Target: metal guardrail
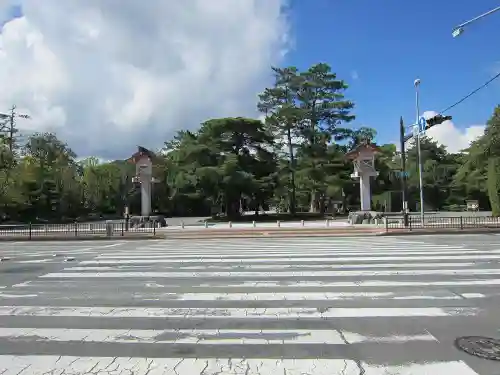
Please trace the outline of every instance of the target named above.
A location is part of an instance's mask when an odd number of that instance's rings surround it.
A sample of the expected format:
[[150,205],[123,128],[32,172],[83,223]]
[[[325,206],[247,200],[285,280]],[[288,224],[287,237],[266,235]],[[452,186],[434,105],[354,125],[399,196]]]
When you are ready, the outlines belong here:
[[131,226],[124,221],[120,222],[78,223],[78,222],[66,224],[35,224],[31,223],[25,224],[0,225],[0,239],[3,237],[14,237],[34,239],[46,237],[59,237],[63,238],[74,237],[122,237],[128,234],[142,233],[156,235],[157,223],[153,222],[138,226]]
[[408,224],[406,227],[402,217],[400,218],[386,218],[385,223],[386,231],[395,230],[399,229],[413,231],[411,230],[434,229],[456,229],[461,230],[475,228],[500,228],[500,217],[484,216],[467,216],[445,217],[435,217],[437,216],[424,217],[423,223],[420,216],[409,215],[408,220]]

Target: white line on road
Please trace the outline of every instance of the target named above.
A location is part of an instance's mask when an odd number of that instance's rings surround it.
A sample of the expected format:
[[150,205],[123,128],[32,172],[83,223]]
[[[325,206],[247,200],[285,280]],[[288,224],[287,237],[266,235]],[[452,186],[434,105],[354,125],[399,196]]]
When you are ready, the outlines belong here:
[[23,340],[47,341],[66,342],[70,341],[93,342],[132,343],[138,344],[151,343],[202,344],[216,345],[224,344],[319,344],[340,345],[371,342],[376,343],[401,343],[413,341],[439,341],[427,332],[416,335],[402,336],[398,335],[386,336],[365,336],[358,333],[342,331],[342,334],[333,330],[264,330],[260,329],[254,330],[217,329],[211,330],[138,330],[75,329],[0,328],[0,339]]
[[[273,270],[276,272],[281,272],[288,269],[293,268],[307,269],[311,268],[320,269],[345,269],[368,268],[421,268],[444,267],[472,267],[477,264],[465,262],[463,263],[410,263],[406,264],[388,263],[380,264],[374,263],[352,264],[280,264],[276,265],[268,264],[250,265],[242,263],[236,263],[232,265],[221,265],[191,266],[164,266],[155,268],[174,269],[181,271],[192,271],[196,270],[200,271],[212,268],[225,269],[233,271],[250,270]],[[104,265],[99,262],[95,262],[96,266],[81,266],[65,268],[63,271],[123,271],[123,269],[140,269],[144,267],[138,266],[143,262],[139,261],[127,263],[126,265],[116,266],[111,266],[115,262],[106,262],[110,265]]]
[[360,366],[364,371],[364,375],[418,375],[441,374],[468,375],[479,375],[462,361],[453,361],[418,364],[411,363],[399,366],[391,366],[362,363],[357,364],[353,360],[347,359],[280,359],[258,358],[249,359],[235,358],[151,358],[129,357],[86,357],[64,356],[13,356],[5,355],[0,357],[0,370],[11,370],[13,374],[29,375],[51,373],[71,373],[75,374],[86,373],[91,369],[93,373],[108,372],[112,368],[116,374],[189,374],[204,374],[233,375],[237,374],[254,375],[275,375],[279,374],[296,375],[306,374],[313,375],[330,375],[334,374],[355,375],[360,373]]
[[[394,287],[411,287],[420,286],[424,287],[431,286],[462,286],[466,287],[473,286],[496,286],[500,285],[500,279],[471,279],[473,280],[441,281],[385,281],[381,280],[367,281],[359,281],[353,282],[347,281],[343,282],[301,281],[288,282],[283,286],[280,281],[237,281],[224,284],[224,288],[259,287],[268,287],[274,290],[282,288],[291,288],[312,287],[320,289],[354,287],[358,288],[371,287],[387,288]],[[146,287],[155,288],[172,287],[171,284],[150,283],[146,283]],[[203,282],[198,287],[220,287],[219,283]]]
[[288,278],[293,277],[366,277],[389,276],[400,276],[404,275],[409,276],[440,275],[500,275],[500,268],[498,269],[447,269],[423,270],[419,269],[411,270],[378,270],[374,271],[366,270],[357,271],[351,270],[327,271],[281,272],[239,272],[235,271],[231,272],[134,272],[63,272],[51,273],[40,276],[42,278],[137,278],[171,278],[230,277],[237,278],[260,277]]
[[58,317],[62,316],[71,317],[103,317],[122,318],[126,317],[145,318],[161,317],[166,318],[193,318],[197,317],[205,319],[214,318],[275,319],[294,318],[356,318],[379,317],[433,317],[456,316],[467,316],[479,314],[480,310],[476,308],[438,308],[434,307],[420,308],[307,308],[294,307],[288,308],[165,308],[111,307],[68,307],[62,306],[58,307],[52,306],[0,306],[0,316],[27,316],[38,317],[43,316]]
[[[442,299],[446,300],[455,299],[461,299],[461,297],[448,291],[437,292],[427,291],[420,294],[415,292],[400,293],[394,292],[360,292],[352,293],[344,292],[336,293],[332,292],[318,293],[221,293],[166,293],[176,300],[195,301],[278,301],[282,300],[289,301],[311,301],[334,300],[376,299],[399,300],[437,300]],[[486,296],[478,293],[469,293],[472,295],[465,298],[483,298]],[[165,300],[160,295],[157,300]],[[142,296],[147,299],[147,294]]]
[[[204,281],[196,285],[189,287],[195,290],[201,288],[233,289],[245,287],[273,288],[274,292],[284,288],[288,289],[299,288],[314,288],[319,291],[323,290],[328,291],[332,288],[362,288],[367,287],[382,288],[405,287],[428,287],[432,286],[455,287],[459,286],[466,287],[496,287],[500,285],[500,279],[467,279],[465,280],[441,281],[386,281],[382,280],[362,281],[338,281],[334,282],[322,281],[289,281],[285,283],[281,281],[247,280],[234,280],[226,282],[222,286],[218,280],[210,281]],[[68,279],[46,279],[39,281],[28,281],[12,285],[12,288],[28,288],[32,290],[41,289],[49,287],[55,287],[59,290],[74,289],[82,289],[82,284],[78,281],[72,281]],[[178,289],[179,285],[166,282],[161,283],[150,281],[142,283],[137,283],[134,279],[132,284],[129,279],[128,285],[150,288],[167,288]],[[105,288],[106,285],[95,284],[90,288]],[[117,288],[115,284],[112,288]]]
[[[472,249],[466,249],[462,246],[438,245],[414,245],[410,246],[402,244],[387,244],[379,245],[375,244],[365,245],[361,245],[353,242],[351,243],[341,244],[337,243],[331,244],[322,244],[312,243],[307,245],[297,244],[258,245],[242,243],[238,244],[207,246],[200,245],[198,246],[189,245],[189,246],[184,245],[182,248],[190,252],[211,251],[230,252],[240,248],[250,251],[262,252],[269,251],[277,251],[294,250],[298,251],[304,248],[304,246],[318,250],[344,252],[342,251],[355,252],[361,252],[370,250],[401,251],[426,251],[449,250],[455,248],[463,250],[474,250]],[[142,246],[136,249],[141,252],[160,251],[177,251],[178,247],[167,246],[157,245]]]
[[[196,301],[200,302],[215,301],[272,301],[276,302],[283,301],[336,301],[377,300],[395,301],[402,300],[448,300],[471,299],[498,297],[500,293],[462,293],[458,294],[445,290],[427,290],[425,291],[387,292],[333,292],[281,293],[277,292],[249,293],[189,293],[175,292],[155,293],[137,292],[133,293],[127,292],[115,292],[111,295],[104,297],[109,301],[118,300],[122,301],[131,299],[145,301]],[[43,297],[53,300],[89,300],[102,298],[103,294],[102,286],[96,285],[95,290],[82,292],[75,297],[69,297],[67,292],[52,292],[40,291],[36,293],[22,293],[16,292],[0,293],[0,298],[6,299]],[[144,286],[152,289],[152,285],[148,284]]]
[[[271,256],[259,258],[250,256],[242,257],[240,252],[236,258],[229,259],[222,256],[192,256],[188,255],[170,256],[151,256],[145,255],[127,256],[99,257],[92,261],[85,261],[81,264],[93,264],[88,262],[113,262],[113,264],[126,264],[131,261],[137,262],[139,260],[143,263],[151,264],[160,263],[216,262],[223,263],[233,263],[242,262],[259,263],[279,261],[300,262],[306,262],[319,261],[331,263],[340,263],[356,261],[364,262],[375,261],[421,261],[424,256],[377,256],[355,257],[338,257],[333,253],[329,255],[321,254],[308,253],[308,257],[302,257]],[[425,260],[489,260],[500,259],[500,254],[482,255],[457,255],[449,254],[444,256],[429,255],[425,255]]]
[[[149,250],[134,251],[132,252],[128,249],[116,252],[108,252],[99,256],[100,259],[117,258],[132,259],[144,257],[145,258],[167,258],[177,257],[181,258],[188,257],[214,257],[241,256],[244,250],[244,257],[257,256],[261,255],[277,257],[281,256],[284,257],[293,255],[298,256],[305,254],[303,248],[288,248],[281,250],[264,249],[257,251],[253,249],[241,249],[235,246],[229,251],[220,251],[217,249],[194,250],[184,249],[181,251],[174,251],[162,248],[155,251]],[[367,256],[382,255],[395,256],[418,255],[451,255],[459,253],[464,255],[471,254],[485,255],[490,254],[500,254],[500,250],[492,250],[488,251],[482,250],[468,250],[450,247],[438,250],[434,249],[430,250],[418,249],[407,250],[395,249],[391,251],[385,248],[379,250],[375,249],[361,249],[355,252],[351,247],[349,250],[341,251],[335,248],[322,249],[312,248],[306,255],[327,256]]]

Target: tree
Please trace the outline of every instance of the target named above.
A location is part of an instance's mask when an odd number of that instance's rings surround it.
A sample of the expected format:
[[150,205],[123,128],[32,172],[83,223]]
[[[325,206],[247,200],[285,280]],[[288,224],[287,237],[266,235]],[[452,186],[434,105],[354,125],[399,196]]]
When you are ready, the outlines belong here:
[[[500,106],[497,105],[492,116],[488,121],[483,135],[472,143],[464,155],[461,166],[458,168],[455,179],[455,185],[459,187],[469,195],[474,195],[474,198],[481,198],[487,192],[489,200],[489,204],[495,216],[500,216],[500,208],[497,206],[498,200],[495,195],[497,192],[496,187],[500,185],[500,175],[496,174],[497,166],[497,158],[500,158]],[[482,204],[482,199],[478,199]]]
[[487,183],[488,193],[490,201],[493,216],[500,216],[500,177],[499,179],[500,171],[500,157],[490,157],[488,161]]
[[[351,127],[354,104],[344,97],[348,86],[325,64],[319,63],[301,72],[295,67],[273,68],[274,83],[259,96],[258,110],[266,116],[264,121],[240,117],[209,119],[193,130],[180,130],[168,141],[153,162],[153,176],[157,182],[153,189],[152,210],[168,215],[188,215],[203,216],[216,213],[234,217],[240,215],[242,211],[268,209],[272,207],[295,214],[298,210],[322,213],[341,201],[344,208],[356,209],[359,205],[359,187],[351,178],[352,165],[344,155],[364,141],[376,141],[376,131],[368,127]],[[12,152],[5,134],[0,134],[0,220],[43,221],[75,220],[99,216],[121,217],[126,206],[135,214],[140,212],[140,188],[132,179],[135,174],[135,165],[125,160],[103,162],[94,156],[80,161],[70,147],[51,133],[33,134],[24,145],[14,138]],[[450,209],[463,210],[465,201],[472,199],[478,200],[482,209],[489,209],[491,204],[495,215],[500,215],[499,198],[500,176],[500,107],[497,107],[487,125],[484,135],[472,143],[468,149],[452,155],[441,145],[424,136],[421,140],[424,198],[429,209]],[[401,202],[400,157],[394,144],[382,144],[375,163],[379,174],[372,184],[375,206],[379,209],[388,208],[387,202]],[[419,184],[417,155],[415,145],[409,145],[407,165],[410,208],[414,209],[419,198]]]
[[166,143],[167,157],[175,167],[169,179],[177,198],[194,199],[201,201],[212,209],[218,207],[219,211],[224,211],[227,216],[237,216],[245,206],[253,206],[256,210],[273,191],[276,163],[272,152],[273,146],[273,136],[264,129],[264,125],[261,121],[247,118],[224,118],[205,121],[198,132],[181,132],[177,134],[173,142]]
[[354,117],[350,112],[354,106],[352,102],[345,99],[344,92],[348,86],[344,81],[338,80],[336,75],[328,64],[321,63],[312,66],[306,71],[300,74],[300,83],[297,95],[297,100],[301,109],[300,136],[304,141],[301,147],[303,162],[302,174],[310,193],[310,212],[317,212],[319,208],[323,209],[323,202],[325,198],[326,188],[327,170],[332,168],[338,163],[333,163],[328,154],[328,144],[332,141],[343,140],[346,136],[346,130],[338,128],[341,124],[352,121]]
[[275,86],[267,89],[260,95],[259,110],[266,114],[266,123],[278,139],[284,139],[288,150],[287,155],[289,162],[287,168],[283,168],[281,172],[290,174],[289,191],[289,211],[295,214],[296,206],[297,185],[296,176],[299,174],[302,193],[308,190],[310,211],[323,210],[327,185],[327,171],[338,166],[338,161],[332,161],[328,152],[328,147],[331,142],[345,139],[350,133],[345,129],[338,128],[342,123],[351,121],[354,117],[350,113],[354,103],[344,99],[343,92],[347,87],[344,81],[338,80],[328,64],[315,64],[306,71],[300,72],[294,67],[283,69],[274,68],[275,78]]
[[303,114],[297,105],[297,93],[300,88],[301,80],[296,66],[282,69],[272,67],[275,80],[273,88],[266,88],[263,93],[259,95],[258,109],[266,115],[265,122],[274,136],[277,140],[276,144],[279,148],[286,144],[288,163],[280,172],[289,174],[289,197],[288,208],[290,213],[295,214],[296,210],[296,184],[295,177],[296,171],[295,148],[295,141],[300,133],[299,126],[303,118]]

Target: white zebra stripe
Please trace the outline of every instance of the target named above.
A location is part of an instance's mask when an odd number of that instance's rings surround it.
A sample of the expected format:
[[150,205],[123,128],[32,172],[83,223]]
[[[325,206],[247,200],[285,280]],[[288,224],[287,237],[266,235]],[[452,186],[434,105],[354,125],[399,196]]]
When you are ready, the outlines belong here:
[[[500,259],[500,254],[474,255],[454,255],[451,253],[447,255],[433,255],[410,256],[374,256],[372,252],[370,256],[362,257],[348,257],[336,256],[334,251],[328,254],[318,254],[310,252],[307,257],[295,257],[290,252],[288,257],[283,255],[275,256],[271,254],[265,257],[255,257],[252,255],[242,256],[241,253],[235,254],[236,258],[230,258],[220,255],[211,257],[208,255],[177,255],[173,256],[165,255],[152,255],[110,256],[105,256],[99,257],[92,261],[85,261],[81,264],[86,264],[90,265],[95,263],[110,262],[114,264],[126,264],[131,261],[136,262],[140,259],[142,263],[154,264],[165,263],[185,263],[192,262],[203,263],[207,262],[234,263],[242,262],[263,263],[279,261],[300,262],[310,262],[315,261],[333,263],[346,263],[356,261],[364,262],[381,261],[421,261],[424,259],[431,261],[446,260],[492,260]],[[301,255],[305,255],[302,251]]]
[[382,337],[361,335],[357,333],[341,331],[342,333],[332,330],[248,330],[223,329],[217,330],[162,330],[74,329],[4,328],[0,328],[0,339],[25,340],[32,338],[38,342],[58,342],[77,341],[81,342],[144,343],[208,344],[212,345],[225,344],[242,344],[246,345],[259,344],[326,344],[341,345],[372,342],[385,343],[400,343],[412,341],[438,341],[435,337],[426,332],[416,335],[401,336],[397,335]]
[[307,272],[309,271],[281,272],[240,272],[236,271],[206,272],[156,272],[152,271],[138,272],[105,272],[101,273],[97,272],[62,272],[50,273],[39,277],[42,278],[147,278],[177,278],[190,277],[194,278],[205,277],[229,277],[236,278],[263,277],[284,278],[309,276],[320,277],[337,277],[341,276],[352,277],[402,276],[447,275],[451,276],[456,275],[500,275],[500,268],[496,269],[438,269],[424,270],[420,269],[410,270],[375,270],[377,271],[365,270],[358,271],[350,270],[326,271]]
[[54,317],[58,316],[75,317],[105,317],[122,318],[126,317],[145,318],[161,317],[166,318],[180,318],[199,317],[204,319],[217,318],[229,319],[234,318],[254,319],[317,318],[359,318],[382,317],[427,317],[464,316],[475,315],[481,311],[477,308],[441,308],[433,307],[411,308],[328,308],[328,309],[295,307],[291,308],[164,308],[114,307],[104,307],[36,306],[0,306],[0,316],[30,316],[34,317],[49,316]]
[[410,364],[402,366],[377,366],[362,362],[358,364],[354,361],[347,359],[279,359],[257,358],[253,359],[233,358],[172,358],[104,357],[39,356],[6,356],[0,356],[0,368],[4,371],[10,370],[13,374],[32,375],[38,374],[61,373],[82,374],[91,371],[96,374],[113,369],[115,374],[123,374],[127,373],[156,375],[163,374],[204,374],[233,375],[237,374],[254,375],[274,375],[278,374],[297,375],[328,375],[337,374],[354,375],[360,373],[360,366],[364,371],[364,375],[418,375],[441,374],[468,375],[479,375],[462,361],[456,361],[415,364]]

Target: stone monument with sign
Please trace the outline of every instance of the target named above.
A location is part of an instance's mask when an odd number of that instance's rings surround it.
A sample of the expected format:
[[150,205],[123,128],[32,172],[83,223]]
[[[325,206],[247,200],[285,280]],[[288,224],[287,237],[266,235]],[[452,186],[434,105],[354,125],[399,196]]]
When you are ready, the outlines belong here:
[[141,193],[141,216],[146,217],[151,215],[152,188],[152,184],[155,182],[152,176],[152,163],[155,155],[149,150],[138,145],[138,151],[131,157],[136,166],[136,175],[132,179],[133,182],[140,185]]
[[346,158],[352,161],[354,165],[354,170],[350,177],[359,181],[360,189],[360,193],[361,211],[371,211],[371,177],[378,177],[378,171],[375,170],[375,155],[379,152],[379,148],[367,140],[362,143],[353,150],[346,154]]

